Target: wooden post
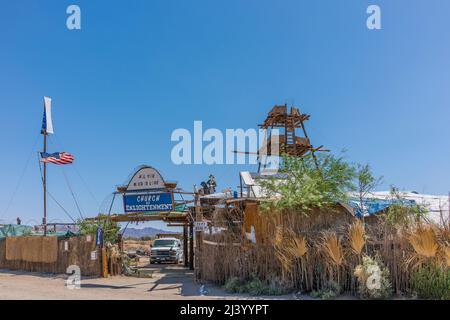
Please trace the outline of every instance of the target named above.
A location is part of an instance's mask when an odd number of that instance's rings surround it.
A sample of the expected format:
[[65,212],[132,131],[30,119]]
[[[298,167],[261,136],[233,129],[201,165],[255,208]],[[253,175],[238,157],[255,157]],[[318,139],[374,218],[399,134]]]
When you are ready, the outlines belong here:
[[[203,237],[202,233],[198,231],[195,232],[196,246],[195,261],[196,261],[195,265],[196,269],[196,278],[199,279],[201,275],[201,266],[200,259],[202,259],[202,253],[201,255]],[[195,192],[195,221],[201,221],[203,220],[203,216],[201,210],[199,194]]]
[[104,247],[101,248],[102,270],[102,275],[104,278],[108,278],[108,270],[107,255],[106,248]]
[[194,225],[192,220],[190,220],[189,225],[189,268],[190,270],[194,270],[194,229]]
[[309,137],[306,130],[305,126],[302,119],[300,122],[302,130],[304,134],[304,135],[308,142],[311,148],[311,154],[313,158],[315,165],[318,170],[320,170],[320,169],[319,165],[318,160],[314,152],[314,150],[310,143]]
[[188,265],[188,230],[187,231],[188,225],[185,223],[183,227],[183,254],[184,266],[187,267],[188,267],[189,263]]

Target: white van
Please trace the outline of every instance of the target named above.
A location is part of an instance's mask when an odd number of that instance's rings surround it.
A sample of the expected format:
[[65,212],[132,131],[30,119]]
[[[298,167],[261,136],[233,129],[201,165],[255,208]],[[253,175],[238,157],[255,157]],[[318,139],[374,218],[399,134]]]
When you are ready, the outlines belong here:
[[160,238],[155,240],[151,246],[150,263],[158,263],[165,262],[174,263],[178,264],[182,259],[183,255],[183,251],[180,239],[167,237],[165,238]]

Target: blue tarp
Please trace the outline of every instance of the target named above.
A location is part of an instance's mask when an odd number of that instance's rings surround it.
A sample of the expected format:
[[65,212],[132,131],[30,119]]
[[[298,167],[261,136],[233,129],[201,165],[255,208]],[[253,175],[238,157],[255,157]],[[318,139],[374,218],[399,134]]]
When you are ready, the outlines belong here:
[[[366,214],[371,215],[376,214],[382,211],[395,204],[408,205],[410,206],[415,204],[415,200],[397,199],[381,199],[365,198],[363,201],[363,205],[366,211]],[[349,198],[349,205],[355,209],[355,215],[358,217],[362,217],[362,214],[360,206],[360,200],[356,198]]]

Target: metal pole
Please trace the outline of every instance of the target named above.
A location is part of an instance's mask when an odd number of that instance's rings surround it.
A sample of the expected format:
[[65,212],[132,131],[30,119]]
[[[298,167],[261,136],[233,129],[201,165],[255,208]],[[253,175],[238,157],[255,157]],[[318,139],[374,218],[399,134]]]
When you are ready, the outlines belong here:
[[[43,165],[43,187],[44,199],[43,197],[44,203],[44,214],[43,218],[44,232],[44,236],[48,235],[47,234],[47,210],[46,197],[47,191],[46,166],[46,162],[44,162]],[[47,134],[44,130],[43,135],[44,135],[43,146],[43,152],[46,153],[46,138]]]

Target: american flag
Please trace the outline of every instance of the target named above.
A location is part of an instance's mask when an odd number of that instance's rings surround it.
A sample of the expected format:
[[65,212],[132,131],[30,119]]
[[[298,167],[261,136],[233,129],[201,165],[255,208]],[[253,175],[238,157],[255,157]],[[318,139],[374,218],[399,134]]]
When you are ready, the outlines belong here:
[[73,162],[74,158],[72,155],[66,152],[58,152],[50,154],[48,153],[41,152],[40,155],[41,162],[47,163],[51,163],[59,165],[71,164]]

